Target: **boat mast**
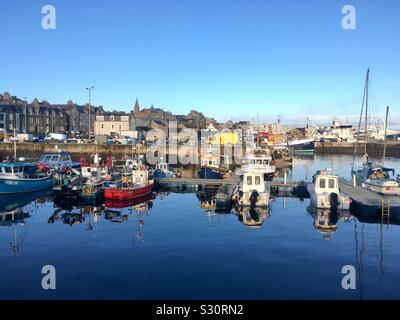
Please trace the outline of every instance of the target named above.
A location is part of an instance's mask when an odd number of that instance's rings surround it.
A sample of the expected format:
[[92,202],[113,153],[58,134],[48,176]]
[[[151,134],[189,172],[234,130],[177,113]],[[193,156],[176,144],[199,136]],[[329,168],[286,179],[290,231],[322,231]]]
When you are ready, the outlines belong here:
[[365,136],[364,155],[367,155],[367,138],[368,120],[368,102],[369,84],[369,74],[370,70],[369,67],[367,71],[366,82],[365,86],[366,84],[365,92],[366,96],[365,101]]
[[385,163],[386,151],[386,145],[387,139],[386,139],[388,123],[389,107],[390,106],[387,106],[386,110],[385,123],[384,134],[384,138],[383,155],[383,164]]

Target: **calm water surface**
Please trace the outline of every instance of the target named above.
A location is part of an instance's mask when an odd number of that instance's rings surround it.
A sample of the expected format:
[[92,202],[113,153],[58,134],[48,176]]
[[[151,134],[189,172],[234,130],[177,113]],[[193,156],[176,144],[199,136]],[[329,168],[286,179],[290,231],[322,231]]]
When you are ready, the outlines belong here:
[[[95,212],[80,215],[81,210],[88,212],[94,208],[75,208],[69,210],[58,208],[49,197],[42,197],[25,205],[23,211],[28,217],[15,224],[0,224],[0,299],[82,299],[283,299],[392,299],[400,299],[400,227],[394,224],[364,223],[348,213],[342,214],[338,219],[336,232],[323,233],[314,227],[314,216],[307,211],[309,199],[276,198],[262,226],[255,228],[246,227],[235,214],[219,214],[202,209],[196,193],[172,193],[158,194],[155,199],[142,205],[104,212],[101,208],[95,208]],[[316,156],[296,159],[289,177],[293,180],[310,180],[317,169],[329,167],[342,176],[350,177],[351,156]],[[357,271],[357,290],[343,290],[341,286],[342,277],[341,270],[344,265],[353,265]],[[42,290],[41,285],[43,265],[52,265],[56,268],[57,290]],[[389,159],[386,164],[400,170],[398,159]],[[1,199],[1,206],[10,205],[15,199]]]

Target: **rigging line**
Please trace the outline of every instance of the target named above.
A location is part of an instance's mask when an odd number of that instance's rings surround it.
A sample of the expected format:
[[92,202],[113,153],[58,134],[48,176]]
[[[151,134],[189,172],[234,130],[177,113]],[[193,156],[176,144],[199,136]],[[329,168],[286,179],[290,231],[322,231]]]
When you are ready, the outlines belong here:
[[34,204],[33,209],[37,209],[35,210],[31,210],[35,212],[34,213],[31,217],[31,218],[28,223],[22,236],[21,240],[20,245],[23,245],[25,239],[29,228],[31,224],[35,218],[38,212],[38,207],[36,205],[36,199],[35,202],[35,206]]
[[374,87],[373,86],[373,82],[372,84],[370,80],[370,89],[372,92],[372,102],[373,100],[371,111],[372,111],[371,114],[374,121],[375,131],[378,131],[378,124],[379,126],[378,119],[379,121],[377,114],[379,114],[379,109],[377,101],[375,95]]
[[[354,223],[355,245],[356,252],[355,257],[358,273],[358,277],[360,285],[362,283],[361,280],[361,271],[360,262],[358,256],[359,245],[358,242],[358,237],[357,224],[356,219],[353,219]],[[360,293],[360,298],[361,296],[361,292]],[[361,290],[361,286],[360,289]]]

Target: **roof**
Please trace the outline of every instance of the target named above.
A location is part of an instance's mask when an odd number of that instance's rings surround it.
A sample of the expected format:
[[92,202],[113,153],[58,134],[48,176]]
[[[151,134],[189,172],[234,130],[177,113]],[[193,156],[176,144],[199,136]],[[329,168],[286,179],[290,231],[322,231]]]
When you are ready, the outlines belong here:
[[2,162],[1,164],[0,162],[0,167],[22,167],[31,166],[35,166],[35,164],[26,162]]
[[71,153],[70,152],[66,152],[60,151],[62,152],[46,152],[41,155],[71,155]]

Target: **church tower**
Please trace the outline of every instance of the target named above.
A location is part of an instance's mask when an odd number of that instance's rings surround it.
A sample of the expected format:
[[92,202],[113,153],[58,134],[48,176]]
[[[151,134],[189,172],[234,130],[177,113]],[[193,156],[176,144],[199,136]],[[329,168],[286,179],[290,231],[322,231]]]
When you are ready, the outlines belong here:
[[134,113],[135,115],[139,113],[140,111],[139,102],[138,104],[138,100],[137,97],[135,102],[134,109]]

